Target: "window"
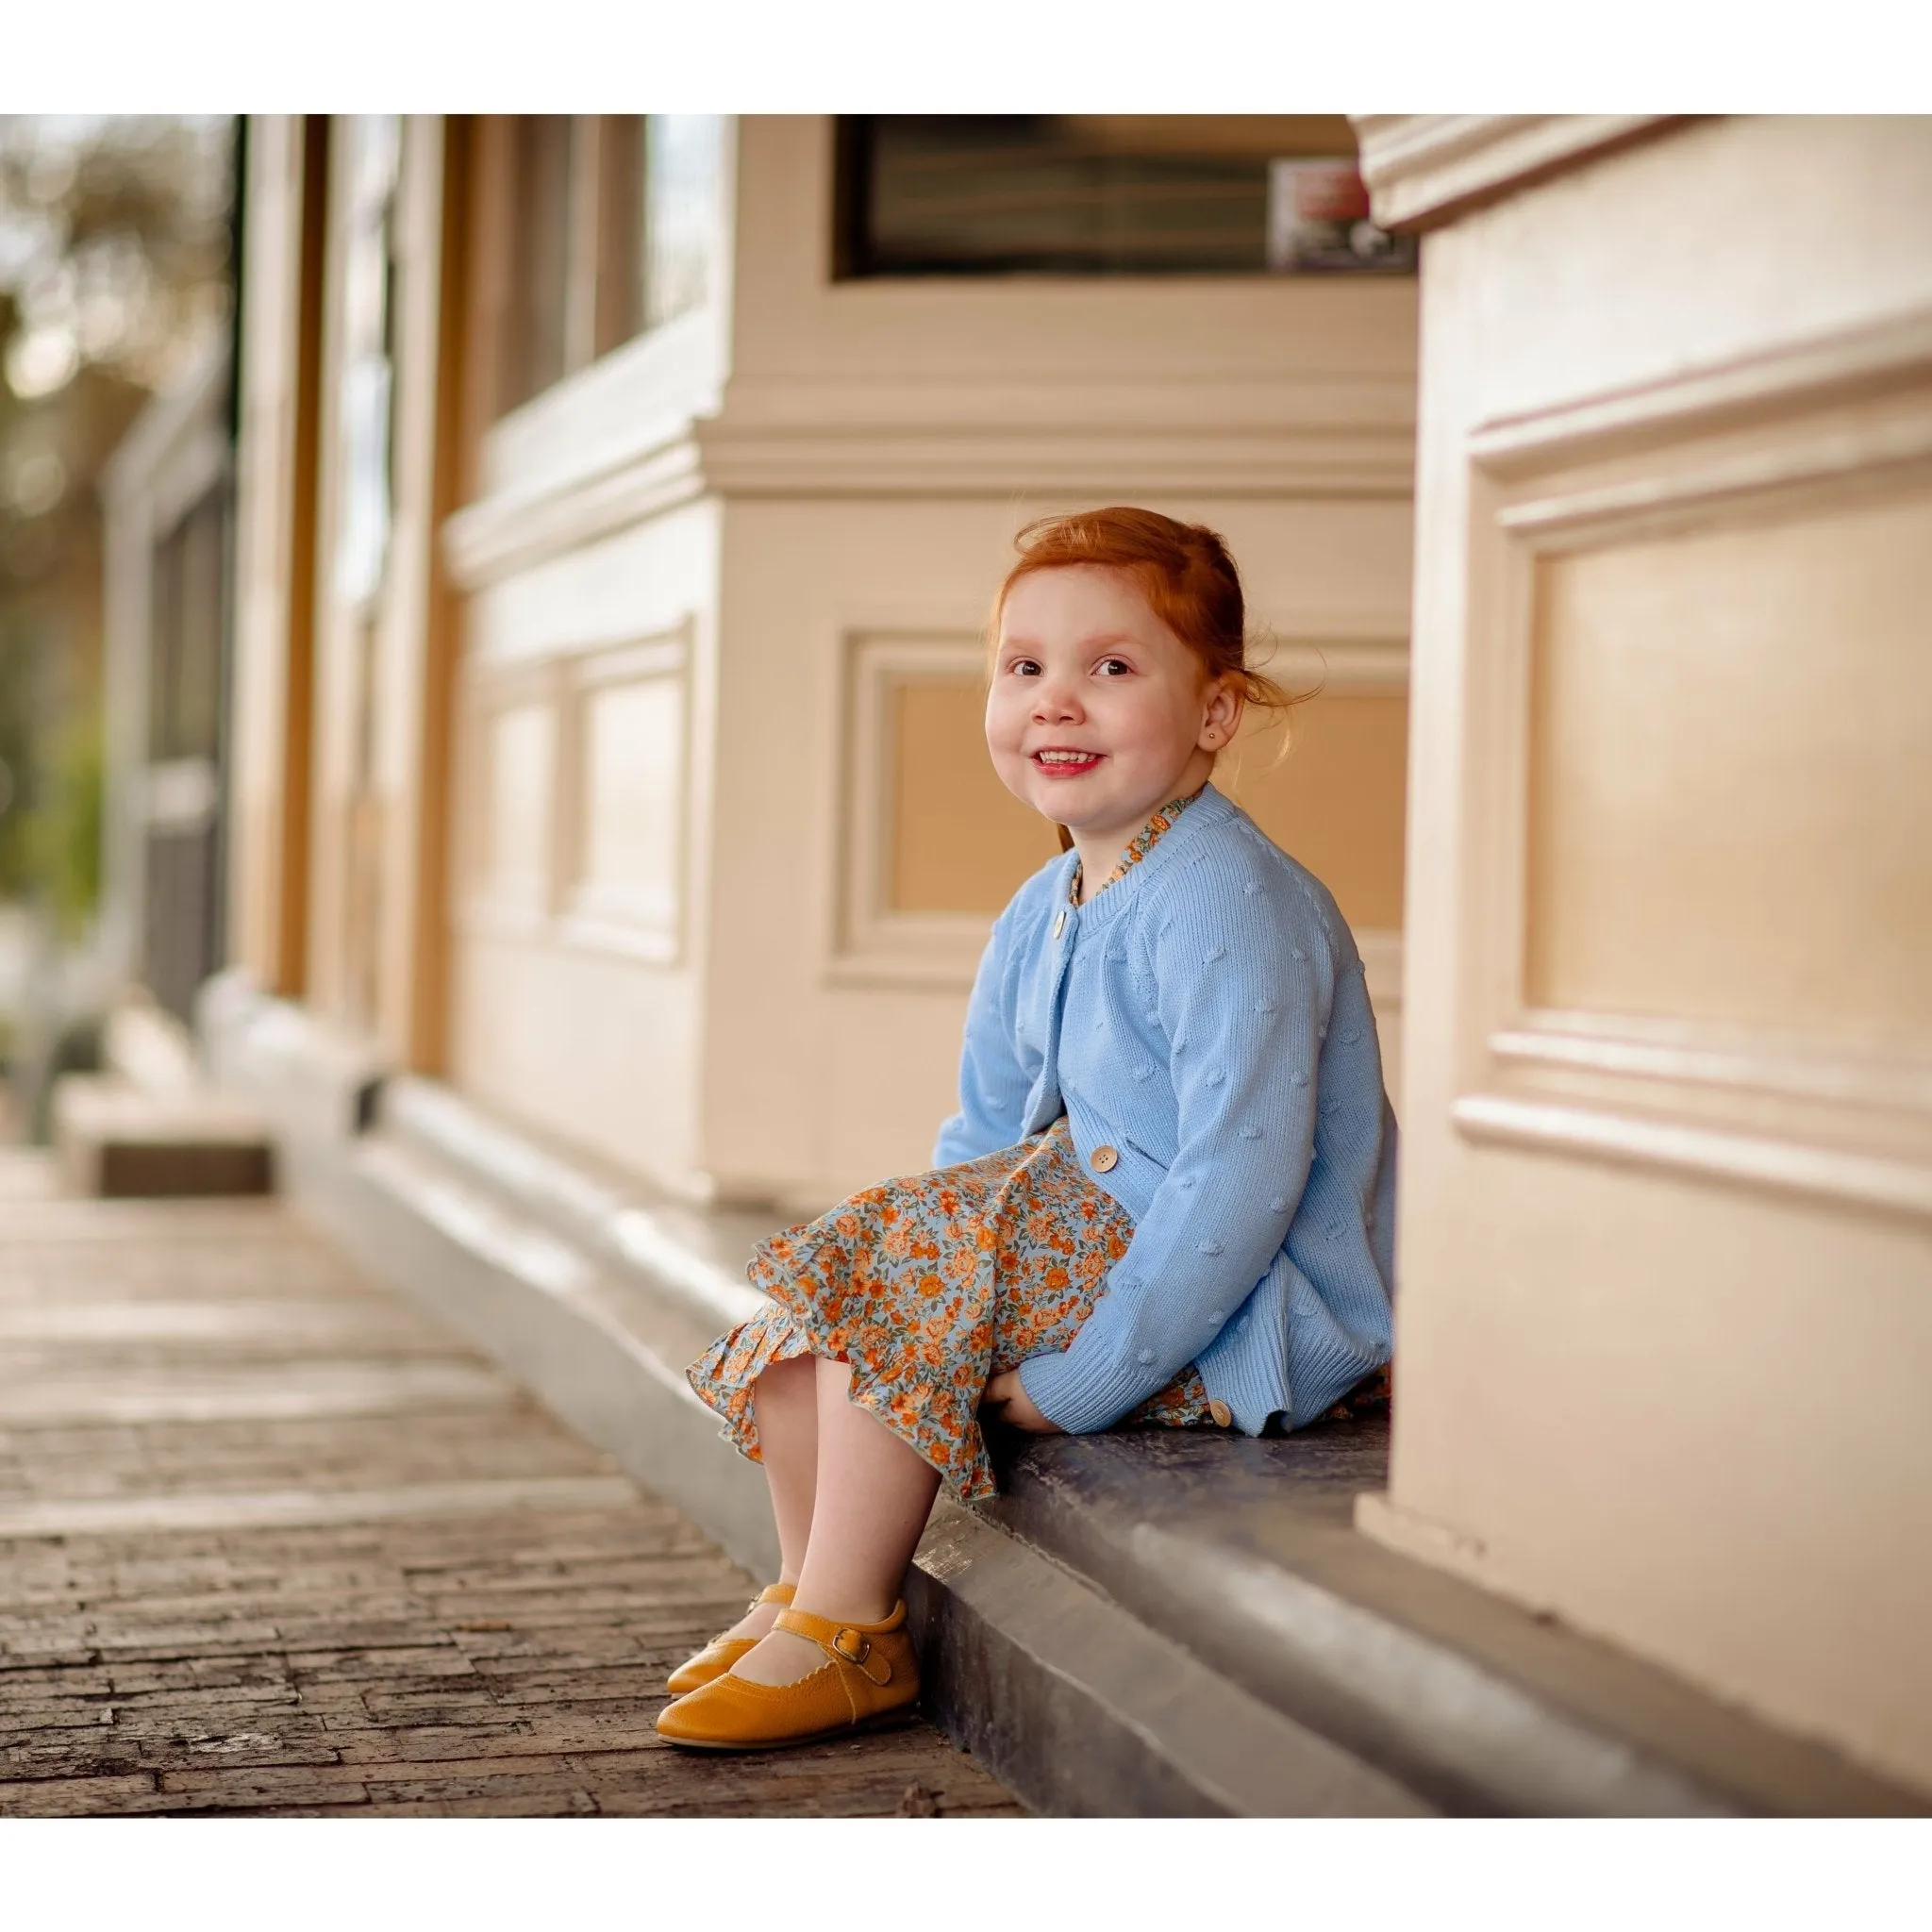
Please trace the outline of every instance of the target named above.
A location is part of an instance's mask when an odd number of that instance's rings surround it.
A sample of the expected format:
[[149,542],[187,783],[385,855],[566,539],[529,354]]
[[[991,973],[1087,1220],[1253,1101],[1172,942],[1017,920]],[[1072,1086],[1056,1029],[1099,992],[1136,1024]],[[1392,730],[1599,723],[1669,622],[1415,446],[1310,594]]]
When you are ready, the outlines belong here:
[[642,332],[704,306],[714,293],[723,208],[724,118],[713,115],[512,117],[494,125],[500,207],[508,223],[497,410],[511,408]]
[[722,213],[723,121],[716,115],[648,116],[641,170],[638,232],[640,253],[636,287],[636,327],[651,328],[705,305],[712,296]]
[[1353,130],[1345,116],[842,116],[839,125],[839,213],[836,273],[843,277],[976,274],[1121,275],[1412,272],[1415,246],[1374,226],[1357,172]]

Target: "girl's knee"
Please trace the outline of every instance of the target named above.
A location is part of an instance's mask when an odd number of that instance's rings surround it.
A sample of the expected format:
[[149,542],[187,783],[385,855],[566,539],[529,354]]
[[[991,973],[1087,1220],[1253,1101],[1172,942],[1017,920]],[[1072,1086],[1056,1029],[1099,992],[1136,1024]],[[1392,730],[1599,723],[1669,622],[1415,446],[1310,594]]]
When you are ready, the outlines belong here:
[[754,1386],[809,1381],[815,1374],[817,1358],[808,1352],[769,1362],[755,1380]]

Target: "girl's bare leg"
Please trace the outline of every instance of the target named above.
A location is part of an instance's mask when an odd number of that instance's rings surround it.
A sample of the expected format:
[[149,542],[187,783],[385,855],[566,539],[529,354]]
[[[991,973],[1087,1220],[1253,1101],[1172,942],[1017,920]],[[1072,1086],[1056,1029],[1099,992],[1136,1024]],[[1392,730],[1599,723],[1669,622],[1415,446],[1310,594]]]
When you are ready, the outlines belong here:
[[[754,1416],[781,1551],[780,1581],[797,1584],[812,1526],[818,1454],[817,1358],[807,1354],[771,1365],[753,1385]],[[739,1637],[763,1637],[771,1628],[779,1607],[759,1603],[724,1634]]]
[[[816,1614],[865,1624],[889,1616],[938,1490],[939,1474],[906,1442],[849,1398],[850,1365],[824,1358],[817,1362],[817,1484],[806,1556],[797,1579],[796,1604]],[[825,1657],[815,1644],[787,1632],[773,1632],[734,1666],[735,1674],[766,1684],[791,1683],[823,1666]]]

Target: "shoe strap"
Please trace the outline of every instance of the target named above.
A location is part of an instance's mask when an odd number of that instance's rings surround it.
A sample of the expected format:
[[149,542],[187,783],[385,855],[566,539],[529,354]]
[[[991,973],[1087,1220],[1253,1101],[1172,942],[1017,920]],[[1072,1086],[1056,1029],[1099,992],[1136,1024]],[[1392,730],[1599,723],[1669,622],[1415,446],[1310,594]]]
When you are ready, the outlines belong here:
[[756,1609],[765,1604],[774,1604],[788,1607],[792,1602],[795,1587],[779,1581],[763,1588],[756,1598],[749,1605],[747,1609]]
[[876,1657],[884,1674],[877,1674],[868,1664],[875,1653],[872,1639],[902,1629],[907,1618],[907,1605],[900,1599],[889,1618],[874,1624],[841,1623],[793,1607],[780,1610],[774,1626],[817,1643],[832,1660],[856,1667],[874,1684],[882,1686],[891,1679],[891,1663],[882,1655]]

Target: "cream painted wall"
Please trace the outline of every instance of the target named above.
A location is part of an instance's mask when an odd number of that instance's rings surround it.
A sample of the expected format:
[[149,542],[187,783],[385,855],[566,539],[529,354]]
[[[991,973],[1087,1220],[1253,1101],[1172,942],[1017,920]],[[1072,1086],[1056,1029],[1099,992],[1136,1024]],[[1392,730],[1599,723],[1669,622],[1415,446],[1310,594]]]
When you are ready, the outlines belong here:
[[[1399,687],[1407,651],[1415,285],[1399,281],[829,281],[832,125],[828,117],[750,117],[737,123],[727,294],[711,308],[617,351],[495,425],[481,454],[482,492],[445,526],[445,554],[468,595],[452,1077],[491,1105],[697,1197],[760,1197],[815,1208],[884,1173],[923,1165],[952,1098],[961,1014],[988,913],[896,908],[890,891],[891,714],[906,679],[972,675],[980,625],[1019,523],[1048,509],[1129,499],[1211,520],[1235,543],[1257,614],[1292,644],[1366,653]],[[687,781],[677,832],[686,893],[673,945],[617,951],[571,914],[569,824],[541,827],[549,879],[493,888],[478,871],[491,815],[526,808],[491,797],[492,719],[513,705],[567,719],[577,665],[611,650],[658,648],[676,630],[687,655]],[[1393,1046],[1399,963],[1391,935],[1375,967]],[[566,729],[547,791],[559,809],[580,779]]]
[[[966,991],[991,917],[965,915],[924,955],[858,942],[840,916],[862,853],[849,818],[868,764],[891,762],[891,737],[857,729],[852,701],[858,655],[872,638],[921,641],[976,664],[979,625],[1025,514],[1074,505],[1045,498],[1017,513],[1009,502],[967,499],[950,502],[741,501],[727,515],[724,552],[715,853],[708,918],[713,939],[705,1123],[706,1164],[728,1192],[771,1193],[802,1208],[820,1207],[885,1174],[924,1165],[940,1120],[953,1108]],[[1305,502],[1141,497],[1154,508],[1220,528],[1243,568],[1254,615],[1288,643],[1350,630],[1362,638],[1402,639],[1407,575],[1408,506],[1402,501]],[[1398,986],[1372,981],[1389,1050],[1399,1050]]]
[[[693,1195],[710,1191],[696,1134],[706,1019],[704,885],[710,869],[719,507],[703,500],[512,573],[477,591],[471,600],[461,701],[451,1077],[469,1093],[560,1139]],[[658,785],[639,792],[595,776],[599,693],[641,706],[630,726],[648,734],[676,724],[682,784],[675,799]],[[541,824],[527,840],[543,870],[527,891],[496,891],[489,876],[490,824],[500,819]],[[533,761],[540,783],[489,756],[494,719],[516,711],[515,730],[543,719],[557,755]],[[642,842],[662,855],[639,872],[637,904],[627,916],[609,867]],[[588,821],[600,792],[663,820],[602,829]],[[669,884],[674,904],[661,909],[654,888]]]
[[[1887,704],[1923,707],[1924,607],[1883,590],[1844,639],[1724,591],[1696,559],[1659,554],[1633,579],[1651,513],[1696,545],[1712,530],[1762,534],[1730,556],[1733,571],[1817,568],[1840,506],[1886,490],[1907,504],[1909,447],[1932,448],[1932,121],[1822,119],[1694,123],[1525,189],[1426,237],[1410,787],[1398,1407],[1390,1500],[1362,1508],[1365,1529],[1681,1671],[1709,1690],[1932,1791],[1932,1038],[1897,998],[1886,1052],[1856,1051],[1797,962],[1832,891],[1795,869],[1783,919],[1753,926],[1764,970],[1733,953],[1720,1008],[1740,1026],[1712,1031],[1710,991],[1684,948],[1713,910],[1685,841],[1657,838],[1647,895],[1625,896],[1625,920],[1654,921],[1673,985],[1645,980],[1625,1015],[1542,1015],[1524,994],[1521,921],[1552,917],[1591,954],[1591,877],[1643,786],[1617,745],[1663,773],[1681,751],[1646,713],[1720,675],[1729,701],[1715,746],[1736,776],[1767,795],[1807,782],[1807,742],[1863,819],[1834,833],[1901,855],[1908,891],[1924,890],[1928,846],[1910,737],[1869,724]],[[1531,635],[1622,693],[1590,726],[1558,718],[1557,789],[1529,787]],[[1700,654],[1712,626],[1745,612],[1762,641],[1822,655],[1804,674],[1809,725],[1790,729],[1787,665],[1723,676],[1702,656],[1680,689],[1669,655],[1642,655],[1662,617]],[[1924,923],[1882,918],[1854,891],[1835,941],[1894,990],[1924,968]],[[1562,595],[1538,610],[1514,575],[1541,543],[1560,579],[1565,543],[1584,544]],[[1569,839],[1559,898],[1518,869],[1524,837]],[[1795,548],[1776,536],[1786,512],[1811,519]],[[1526,826],[1534,798],[1564,811]]]

